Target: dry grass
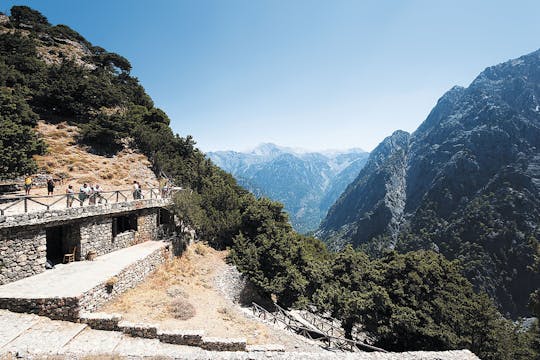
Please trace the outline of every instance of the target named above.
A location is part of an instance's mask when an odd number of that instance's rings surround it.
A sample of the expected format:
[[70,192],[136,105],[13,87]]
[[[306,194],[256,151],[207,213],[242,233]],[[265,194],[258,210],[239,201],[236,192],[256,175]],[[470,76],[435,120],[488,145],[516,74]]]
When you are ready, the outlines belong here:
[[57,178],[65,178],[77,187],[77,184],[90,183],[98,183],[106,190],[114,190],[120,188],[128,188],[136,180],[141,181],[146,188],[158,186],[157,180],[150,167],[150,163],[144,155],[136,152],[129,148],[125,148],[113,157],[106,157],[90,153],[87,148],[77,143],[78,128],[64,123],[50,124],[40,121],[36,129],[48,145],[48,153],[43,156],[34,156],[41,172],[50,174]]
[[[147,278],[145,282],[121,295],[117,299],[103,307],[100,311],[122,313],[126,320],[137,322],[159,323],[161,327],[166,329],[195,330],[204,330],[208,336],[225,337],[246,337],[249,344],[281,343],[281,339],[269,331],[265,325],[247,318],[244,314],[218,292],[213,286],[215,274],[226,267],[225,260],[226,252],[215,250],[202,243],[195,243],[188,248],[181,258],[177,258],[167,262]],[[193,305],[193,311],[189,308]]]

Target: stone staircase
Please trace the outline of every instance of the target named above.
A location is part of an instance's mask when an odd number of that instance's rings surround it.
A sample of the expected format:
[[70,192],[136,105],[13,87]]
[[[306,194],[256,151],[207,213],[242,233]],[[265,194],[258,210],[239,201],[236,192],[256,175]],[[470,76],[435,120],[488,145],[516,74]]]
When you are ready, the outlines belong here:
[[[115,331],[134,337],[149,339],[157,339],[161,342],[170,344],[199,347],[206,350],[213,351],[248,351],[247,340],[243,338],[237,339],[206,337],[204,331],[190,330],[164,330],[159,328],[159,325],[154,324],[134,323],[123,320],[121,314],[97,313],[84,313],[80,315],[79,321],[96,330]],[[273,344],[273,348],[280,351],[284,351],[284,348]]]
[[120,356],[171,356],[175,357],[179,354],[206,355],[206,359],[216,355],[209,355],[217,351],[234,352],[255,352],[262,351],[283,352],[284,348],[278,345],[264,345],[248,346],[245,339],[225,339],[206,337],[203,331],[176,331],[160,330],[156,325],[142,324],[136,324],[124,321],[116,314],[85,314],[80,323],[55,320],[31,314],[21,314],[0,309],[0,360],[6,354],[51,355],[80,354],[90,355],[95,354],[112,354]]
[[[185,343],[191,338],[196,342],[206,342],[208,347],[213,347],[211,338],[205,338],[203,334],[167,332],[155,329],[156,339],[136,337],[148,330],[147,326],[140,328],[109,315],[109,325],[116,324],[121,331],[99,330],[93,329],[86,323],[77,323],[55,320],[31,314],[12,313],[6,310],[0,310],[0,359],[42,359],[46,358],[59,359],[101,358],[128,359],[139,359],[158,358],[163,360],[174,359],[200,360],[204,359],[277,360],[324,360],[328,359],[369,360],[479,360],[476,356],[467,350],[438,352],[374,353],[341,354],[332,352],[283,352],[279,346],[267,345],[245,346],[245,351],[211,351],[201,347],[175,344],[170,343],[179,339]],[[96,321],[106,325],[106,320],[99,315],[93,314],[87,316],[87,322]],[[152,334],[155,330],[149,330]]]

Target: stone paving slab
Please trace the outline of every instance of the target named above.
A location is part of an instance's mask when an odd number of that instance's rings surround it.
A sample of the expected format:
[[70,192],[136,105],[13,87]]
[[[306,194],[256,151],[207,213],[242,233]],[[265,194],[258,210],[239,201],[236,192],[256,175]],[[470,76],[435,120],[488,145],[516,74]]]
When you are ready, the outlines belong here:
[[148,241],[97,257],[94,261],[79,261],[68,264],[60,264],[54,269],[4,285],[0,286],[0,298],[21,298],[25,299],[58,298],[77,297],[109,279],[131,264],[146,257],[155,251],[166,246],[164,241]]
[[168,344],[162,343],[156,339],[133,338],[129,336],[125,335],[116,348],[114,352],[119,356],[132,357],[148,357],[153,356],[157,357],[174,358],[189,354],[190,360],[194,355],[199,355],[203,358],[210,359],[213,353],[214,352],[209,352],[196,347]]
[[39,354],[55,353],[87,327],[87,325],[62,321],[53,321],[46,318],[41,318],[36,323],[11,342],[3,347],[2,350],[15,352],[20,351]]
[[123,337],[122,333],[118,332],[98,330],[94,330],[89,328],[86,328],[74,338],[65,345],[60,351],[62,353],[83,354],[87,355],[96,354],[113,354],[115,349],[119,344]]
[[36,315],[18,314],[3,310],[0,310],[0,348],[1,348],[11,342],[25,331],[38,322],[40,318]]

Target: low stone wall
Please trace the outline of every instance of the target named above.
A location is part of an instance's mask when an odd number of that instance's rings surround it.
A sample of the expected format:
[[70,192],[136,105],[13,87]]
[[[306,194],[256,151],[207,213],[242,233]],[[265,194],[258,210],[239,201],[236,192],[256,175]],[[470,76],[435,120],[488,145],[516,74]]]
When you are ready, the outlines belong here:
[[72,320],[77,318],[79,314],[78,298],[48,298],[44,299],[4,298],[0,298],[0,309],[5,309],[13,312],[26,313],[31,313],[48,317],[55,320]]
[[[142,282],[145,278],[159,266],[173,255],[169,248],[162,248],[155,251],[147,257],[136,262],[125,268],[113,278],[106,281],[87,292],[80,298],[79,302],[80,310],[86,312],[90,312],[96,309],[120,294]],[[112,286],[107,282],[115,282]]]
[[204,331],[174,330],[160,330],[157,335],[161,342],[179,345],[196,346],[200,346],[203,342]]
[[78,322],[84,323],[94,329],[112,331],[120,331],[118,324],[122,319],[121,315],[113,313],[112,314],[106,313],[88,313],[80,312]]
[[205,337],[202,342],[201,347],[206,350],[213,351],[246,351],[246,339],[237,339],[215,338]]
[[[120,331],[133,337],[138,337],[150,339],[159,339],[160,342],[178,345],[195,346],[211,351],[247,351],[247,344],[246,339],[234,339],[205,337],[203,331],[177,330],[161,330],[157,324],[135,323],[121,320],[121,315],[117,314],[96,313],[94,314],[83,314],[78,321],[88,324],[92,329]],[[275,345],[275,349],[282,349]],[[280,350],[271,350],[275,352]]]
[[120,321],[118,325],[120,331],[133,337],[138,337],[150,339],[155,339],[158,337],[157,332],[157,325],[151,324],[141,324],[133,323],[126,321]]

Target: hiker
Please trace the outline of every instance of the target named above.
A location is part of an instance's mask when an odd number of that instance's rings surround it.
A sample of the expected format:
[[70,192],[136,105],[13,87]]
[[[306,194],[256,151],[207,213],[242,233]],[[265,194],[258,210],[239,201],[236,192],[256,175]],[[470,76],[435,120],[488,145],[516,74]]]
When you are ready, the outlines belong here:
[[134,200],[141,199],[141,188],[138,182],[139,181],[134,181],[133,184],[133,198]]
[[97,201],[100,205],[102,202],[103,198],[101,194],[102,190],[103,191],[99,184],[95,184],[93,188],[94,203]]
[[84,205],[84,201],[90,196],[91,190],[87,183],[84,183],[80,188],[79,194],[80,206],[82,206]]
[[70,208],[71,208],[74,200],[75,195],[74,194],[73,186],[70,184],[66,190],[67,202],[67,207]]
[[52,196],[54,191],[55,185],[54,180],[51,178],[49,178],[47,182],[47,186],[48,196]]
[[96,201],[96,195],[95,195],[93,186],[89,186],[88,199],[89,197],[89,205],[95,205]]
[[24,183],[25,194],[26,196],[30,195],[30,190],[32,186],[32,180],[31,176],[27,174],[25,178]]

